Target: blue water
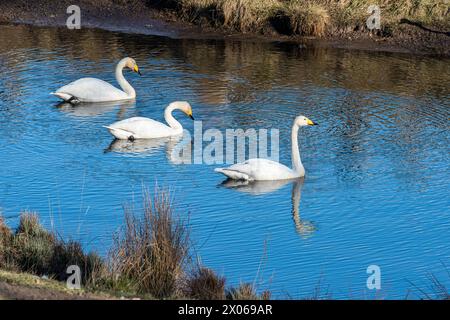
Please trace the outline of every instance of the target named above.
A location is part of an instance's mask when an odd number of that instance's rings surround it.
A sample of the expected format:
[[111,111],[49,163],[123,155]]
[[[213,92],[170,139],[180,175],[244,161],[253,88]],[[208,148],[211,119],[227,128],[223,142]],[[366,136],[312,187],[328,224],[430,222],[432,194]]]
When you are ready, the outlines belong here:
[[[340,50],[302,50],[295,46],[265,43],[182,40],[90,30],[71,31],[60,29],[0,25],[0,212],[12,227],[16,227],[21,210],[37,211],[43,224],[65,237],[80,240],[86,247],[106,255],[112,243],[112,236],[123,224],[123,205],[142,203],[142,189],[147,186],[152,192],[155,184],[172,189],[176,211],[190,222],[194,247],[202,262],[227,278],[228,285],[254,281],[260,290],[271,289],[274,298],[300,298],[312,296],[318,290],[321,296],[336,298],[419,298],[417,287],[428,289],[431,273],[449,283],[444,264],[450,264],[449,134],[450,98],[450,59]],[[203,129],[252,128],[280,129],[280,161],[290,166],[290,127],[295,116],[302,113],[321,125],[300,130],[299,142],[307,175],[303,181],[235,186],[223,184],[223,177],[214,172],[215,165],[198,164],[182,165],[171,162],[170,143],[116,143],[102,125],[133,116],[147,116],[163,122],[163,108],[173,100],[188,100],[192,105],[195,118],[202,121]],[[137,102],[76,106],[57,106],[58,100],[48,94],[60,86],[84,76],[94,76],[114,83],[114,65],[124,56],[134,56],[143,74],[142,78],[130,72],[124,75],[137,90]],[[373,263],[381,267],[382,289],[376,292],[366,287],[366,268]],[[186,129],[192,132],[193,122],[178,112],[177,117]]]

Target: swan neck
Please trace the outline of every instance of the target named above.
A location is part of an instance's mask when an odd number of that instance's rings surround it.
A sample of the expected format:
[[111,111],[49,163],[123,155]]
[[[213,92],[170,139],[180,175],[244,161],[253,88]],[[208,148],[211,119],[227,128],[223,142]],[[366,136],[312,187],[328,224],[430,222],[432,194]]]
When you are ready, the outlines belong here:
[[301,184],[298,180],[293,183],[292,190],[291,198],[292,202],[292,213],[295,221],[297,225],[301,225],[299,210],[301,195]]
[[173,117],[172,112],[174,110],[179,108],[170,105],[165,109],[164,116],[165,120],[167,123],[171,128],[180,132],[182,132],[183,129],[181,124]]
[[126,65],[126,59],[124,59],[120,61],[116,67],[115,75],[118,83],[122,89],[130,98],[134,98],[136,97],[136,93],[134,89],[123,76],[123,70]]
[[291,135],[292,151],[292,164],[293,170],[299,174],[300,176],[304,175],[304,168],[301,160],[299,147],[298,142],[298,136],[299,126],[298,126],[294,124]]

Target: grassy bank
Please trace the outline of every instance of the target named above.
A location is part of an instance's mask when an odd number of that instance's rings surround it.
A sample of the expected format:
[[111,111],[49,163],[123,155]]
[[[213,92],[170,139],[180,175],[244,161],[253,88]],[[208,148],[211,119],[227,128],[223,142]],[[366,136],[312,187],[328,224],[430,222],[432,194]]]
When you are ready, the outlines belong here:
[[[68,290],[64,285],[68,277],[67,268],[71,265],[77,265],[81,270],[82,291],[76,293],[87,299],[91,293],[93,298],[106,297],[136,297],[150,299],[267,299],[271,297],[269,292],[258,295],[253,285],[244,283],[237,287],[227,287],[225,278],[218,275],[210,269],[198,263],[199,259],[191,256],[191,243],[189,237],[189,227],[181,217],[174,213],[169,194],[159,190],[152,199],[147,193],[144,200],[143,212],[136,213],[130,208],[125,208],[125,220],[124,227],[114,235],[114,244],[107,257],[103,258],[92,252],[86,253],[77,241],[65,241],[56,234],[43,228],[36,213],[22,212],[17,230],[11,230],[0,216],[0,284],[6,282],[20,287],[23,292],[23,285],[28,285],[33,291],[38,283],[41,290],[57,292],[56,297],[65,298],[67,294],[73,294],[73,290]],[[28,292],[24,297],[39,295]],[[7,291],[15,290],[6,287]]]
[[[382,36],[392,36],[402,24],[409,22],[424,26],[437,28],[439,30],[447,30],[450,25],[449,3],[445,0],[380,0],[376,1],[368,0],[171,0],[164,2],[164,8],[177,11],[179,16],[193,23],[228,29],[232,31],[259,33],[269,33],[274,32],[282,34],[321,37],[331,37],[341,34],[357,32],[370,32],[365,23],[371,13],[367,12],[369,6],[374,4],[379,5],[381,12],[381,29],[373,32]],[[161,1],[149,0],[150,5],[161,8]]]
[[114,299],[115,297],[107,293],[100,292],[98,291],[94,293],[82,289],[78,290],[72,290],[68,288],[65,283],[56,280],[27,273],[18,272],[12,271],[0,270],[0,300],[8,300],[12,299],[17,300],[30,300],[37,299],[48,300],[52,299],[63,300],[93,299],[97,300]]

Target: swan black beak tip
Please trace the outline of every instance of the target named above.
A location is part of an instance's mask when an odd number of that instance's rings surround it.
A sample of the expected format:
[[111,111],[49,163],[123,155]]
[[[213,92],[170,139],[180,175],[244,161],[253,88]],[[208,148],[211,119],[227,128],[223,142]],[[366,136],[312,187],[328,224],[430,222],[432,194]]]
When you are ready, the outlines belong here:
[[138,76],[142,76],[141,72],[139,71],[136,72],[140,75]]
[[188,116],[193,120],[195,120],[193,116],[191,115]]

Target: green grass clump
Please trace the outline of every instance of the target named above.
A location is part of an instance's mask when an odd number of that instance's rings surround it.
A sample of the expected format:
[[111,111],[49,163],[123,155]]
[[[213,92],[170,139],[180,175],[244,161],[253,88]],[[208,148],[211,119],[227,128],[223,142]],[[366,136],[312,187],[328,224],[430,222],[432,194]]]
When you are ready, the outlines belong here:
[[100,257],[93,253],[85,254],[80,243],[73,241],[66,242],[59,238],[52,232],[47,231],[40,223],[38,215],[33,212],[23,212],[20,217],[19,225],[14,234],[4,225],[2,217],[0,220],[0,267],[4,269],[30,273],[42,276],[44,275],[60,281],[64,281],[68,278],[67,269],[70,265],[76,265],[80,267],[83,285],[87,285],[93,282],[97,274],[105,267]]
[[32,212],[25,212],[21,214],[19,225],[15,233],[13,241],[13,248],[15,255],[15,263],[21,271],[33,273],[41,275],[48,275],[50,270],[54,247],[57,240],[53,234],[45,230],[39,222],[37,214]]

